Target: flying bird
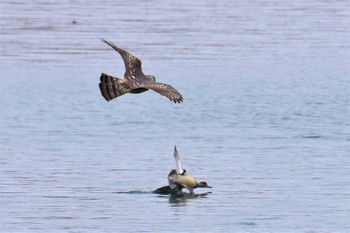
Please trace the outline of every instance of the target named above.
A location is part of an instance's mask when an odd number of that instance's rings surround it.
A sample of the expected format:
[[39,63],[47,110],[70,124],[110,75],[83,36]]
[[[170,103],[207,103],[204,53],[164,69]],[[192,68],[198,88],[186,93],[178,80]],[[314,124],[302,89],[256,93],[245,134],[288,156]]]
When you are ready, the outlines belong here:
[[124,62],[126,71],[125,70],[124,79],[122,79],[108,75],[104,73],[101,74],[100,79],[99,87],[102,95],[107,101],[109,101],[127,93],[131,93],[136,94],[144,92],[150,89],[166,97],[171,101],[175,103],[179,103],[183,101],[182,95],[174,88],[170,85],[162,83],[156,82],[155,76],[149,75],[145,75],[142,70],[141,65],[141,60],[124,50],[118,47],[114,44],[112,42],[101,39],[102,41],[110,46],[120,54]]
[[213,188],[207,184],[207,183],[203,181],[199,182],[196,181],[194,177],[190,176],[185,169],[183,169],[178,151],[177,150],[176,145],[174,148],[174,156],[177,167],[177,169],[175,169],[171,170],[168,176],[168,178],[169,186],[165,186],[158,189],[154,191],[155,193],[166,194],[177,194],[175,195],[181,194],[182,189],[185,188],[189,190],[190,194],[194,194],[193,190],[199,187],[206,188]]

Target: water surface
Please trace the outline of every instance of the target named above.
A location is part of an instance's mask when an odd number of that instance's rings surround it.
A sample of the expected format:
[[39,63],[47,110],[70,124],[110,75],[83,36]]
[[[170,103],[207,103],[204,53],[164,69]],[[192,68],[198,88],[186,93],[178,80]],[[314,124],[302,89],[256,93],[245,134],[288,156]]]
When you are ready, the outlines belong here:
[[[350,185],[349,158],[349,18],[349,4],[345,1],[294,1],[290,3],[272,1],[179,1],[175,3],[171,1],[94,1],[87,4],[83,1],[2,1],[0,9],[1,21],[1,134],[0,138],[1,160],[1,232],[176,232],[180,229],[189,232],[349,232]],[[124,69],[121,57],[98,39],[111,40],[140,58],[145,73],[155,75],[159,81],[170,83],[183,94],[185,101],[177,106],[151,91],[138,95],[126,95],[107,103],[100,95],[98,88],[99,76],[102,71],[122,78]],[[175,199],[150,193],[155,189],[166,184],[167,173],[176,166],[171,152],[177,144],[185,168],[198,179],[207,181],[213,188],[207,196],[193,199]],[[209,190],[196,190],[201,193]]]

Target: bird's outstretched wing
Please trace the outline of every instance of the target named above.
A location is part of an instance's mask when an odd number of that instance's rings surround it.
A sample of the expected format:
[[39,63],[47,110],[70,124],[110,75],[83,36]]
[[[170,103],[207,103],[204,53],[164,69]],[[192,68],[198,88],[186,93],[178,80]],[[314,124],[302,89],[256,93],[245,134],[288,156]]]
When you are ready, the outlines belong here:
[[141,81],[145,79],[145,76],[142,71],[141,64],[141,60],[124,50],[118,47],[112,42],[108,41],[104,39],[101,39],[102,41],[110,46],[120,54],[124,62],[126,70],[124,75],[125,79],[133,80],[137,80]]
[[154,82],[144,82],[146,83],[142,83],[142,87],[153,90],[154,91],[168,98],[169,100],[174,102],[175,103],[179,103],[183,101],[183,98],[181,94],[174,88],[170,85],[162,83]]
[[179,154],[175,145],[174,150],[174,156],[177,167],[177,171],[179,175],[180,174],[182,175],[184,171],[183,167],[182,166]]
[[126,81],[125,79],[121,79],[102,73],[100,77],[100,81],[99,86],[102,96],[107,100],[105,101],[109,101],[117,97],[129,92],[130,90],[126,84],[125,85]]

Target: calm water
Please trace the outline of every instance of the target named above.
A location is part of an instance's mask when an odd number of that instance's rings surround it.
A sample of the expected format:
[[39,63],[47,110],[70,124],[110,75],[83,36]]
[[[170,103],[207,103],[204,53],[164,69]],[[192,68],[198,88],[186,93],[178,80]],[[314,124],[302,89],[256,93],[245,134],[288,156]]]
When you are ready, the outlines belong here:
[[[179,232],[312,232],[346,232],[350,230],[349,81],[350,74],[349,25],[349,3],[345,1],[245,1],[99,1],[32,1],[2,1],[0,9],[1,17],[1,134],[0,138],[1,158],[1,204],[0,226],[1,232]],[[170,83],[184,95],[185,101],[178,106],[151,91],[139,95],[126,95],[107,104],[98,91],[99,74],[103,72],[121,77],[124,72],[123,62],[118,54],[99,41],[101,37],[111,40],[142,59],[145,73],[155,75],[159,81]],[[213,188],[206,197],[192,199],[175,199],[150,193],[154,189],[166,184],[167,173],[176,166],[171,152],[177,144],[185,168],[198,179],[207,181]],[[209,191],[198,189],[197,194]]]

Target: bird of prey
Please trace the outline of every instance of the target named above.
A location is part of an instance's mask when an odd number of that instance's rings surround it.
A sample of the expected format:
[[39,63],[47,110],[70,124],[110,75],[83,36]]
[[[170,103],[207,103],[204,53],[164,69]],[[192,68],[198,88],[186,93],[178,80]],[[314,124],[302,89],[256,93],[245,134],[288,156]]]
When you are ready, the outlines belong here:
[[155,77],[151,75],[145,75],[142,70],[141,65],[141,60],[124,50],[118,47],[114,44],[112,42],[101,39],[102,41],[110,46],[120,54],[124,62],[126,71],[125,70],[124,79],[122,79],[108,75],[104,73],[101,74],[100,79],[99,87],[102,95],[107,101],[109,101],[127,93],[131,93],[136,94],[144,92],[150,89],[166,97],[171,101],[175,103],[179,103],[183,101],[183,97],[176,89],[171,86],[167,84],[161,83],[155,81]]
[[194,177],[190,176],[182,166],[179,154],[178,153],[176,146],[175,145],[174,151],[175,163],[176,161],[177,168],[170,171],[168,178],[169,186],[165,186],[155,190],[155,193],[166,194],[173,194],[177,195],[181,194],[181,190],[186,187],[192,195],[194,194],[193,190],[196,188],[200,187],[205,188],[212,188],[207,183],[203,181],[201,182],[197,182]]

